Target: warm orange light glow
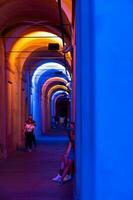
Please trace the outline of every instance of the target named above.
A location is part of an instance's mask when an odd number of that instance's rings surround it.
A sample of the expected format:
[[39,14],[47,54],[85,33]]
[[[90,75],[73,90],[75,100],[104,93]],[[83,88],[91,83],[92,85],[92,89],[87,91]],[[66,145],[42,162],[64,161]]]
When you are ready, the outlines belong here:
[[44,84],[42,88],[42,94],[45,94],[45,91],[49,84],[53,82],[53,83],[59,81],[64,83],[67,84],[67,82],[64,78],[56,77],[52,77],[54,78],[49,78]]
[[67,16],[70,23],[72,22],[72,0],[62,0],[62,7],[66,15]]
[[[48,95],[48,99],[49,99],[54,90],[60,90],[60,89],[68,92],[68,88],[65,86],[61,85],[57,85],[55,86],[54,86],[49,90]],[[48,101],[49,103],[49,100]]]
[[[54,84],[55,80],[57,83],[57,81],[64,82],[66,85],[67,81],[63,78],[59,77],[51,77],[53,78],[49,78],[44,84],[42,88],[42,95],[41,99],[42,99],[41,103],[42,113],[42,119],[46,119],[45,118],[46,115],[50,124],[50,104],[49,106],[50,102],[50,98],[52,93],[51,92],[55,91],[53,90],[59,88],[60,90],[61,85],[58,85],[55,89],[55,84],[52,88],[51,86],[51,90],[48,91],[50,92],[49,95],[48,99],[47,96],[46,91],[49,84],[53,82]],[[42,128],[43,128],[43,132],[45,132],[45,129],[47,125],[43,123]],[[67,89],[66,86],[65,89]],[[45,122],[46,124],[46,121]]]
[[[59,43],[60,48],[62,51],[62,39],[56,35],[48,32],[41,31],[37,31],[25,35],[16,42],[13,46],[11,50],[11,52],[9,56],[9,67],[14,70],[16,70],[16,68],[21,72],[23,68],[23,65],[25,61],[30,54],[37,49],[42,47],[47,49],[49,43]],[[68,62],[71,60],[70,55],[67,55],[69,61]]]
[[54,34],[47,32],[41,31],[37,31],[35,32],[34,32],[24,35],[23,38],[20,38],[19,41],[16,42],[12,49],[12,51],[19,51],[20,49],[22,50],[29,46],[29,44],[35,44],[33,45],[38,46],[39,43],[39,47],[41,43],[44,42],[44,44],[48,44],[50,42],[54,43],[58,42],[61,46],[62,45],[62,41],[61,38],[60,38]]
[[57,86],[53,86],[48,92],[47,99],[47,103],[48,103],[46,108],[45,106],[45,111],[47,114],[46,115],[48,118],[49,126],[50,124],[50,99],[53,92],[53,91],[62,90],[67,91],[68,93],[68,88],[65,86],[59,85],[55,85]]

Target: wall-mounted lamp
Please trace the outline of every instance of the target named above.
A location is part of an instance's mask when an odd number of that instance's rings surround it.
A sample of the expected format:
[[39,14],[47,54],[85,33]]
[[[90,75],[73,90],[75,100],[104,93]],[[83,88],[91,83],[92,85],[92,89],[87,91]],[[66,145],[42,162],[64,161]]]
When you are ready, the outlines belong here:
[[58,51],[60,47],[59,48],[59,43],[49,43],[48,46],[48,50],[53,51]]

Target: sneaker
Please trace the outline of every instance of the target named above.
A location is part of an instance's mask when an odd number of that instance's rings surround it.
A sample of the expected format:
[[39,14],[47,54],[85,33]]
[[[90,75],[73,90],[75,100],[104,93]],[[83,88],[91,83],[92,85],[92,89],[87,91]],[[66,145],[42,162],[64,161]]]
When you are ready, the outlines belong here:
[[59,184],[57,185],[62,185],[63,183],[63,181],[60,177],[57,182]]
[[70,175],[66,175],[63,180],[64,181],[68,181],[72,179],[72,176]]
[[52,178],[52,181],[58,182],[61,178],[62,177],[58,174],[56,177]]

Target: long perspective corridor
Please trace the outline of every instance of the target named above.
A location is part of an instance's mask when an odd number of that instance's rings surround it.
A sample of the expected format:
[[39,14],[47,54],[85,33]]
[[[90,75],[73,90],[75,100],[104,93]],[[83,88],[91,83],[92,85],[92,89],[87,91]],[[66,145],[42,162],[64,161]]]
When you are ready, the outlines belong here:
[[28,0],[0,0],[0,200],[133,200],[133,87],[133,0]]
[[[68,167],[69,158],[65,157],[67,148],[69,141],[70,123],[75,122],[74,89],[73,91],[74,73],[74,52],[72,46],[75,36],[72,32],[74,31],[75,19],[73,12],[75,8],[75,3],[71,1],[41,0],[34,0],[30,1],[24,0],[9,0],[4,1],[0,1],[0,14],[1,18],[0,27],[0,66],[1,70],[0,77],[1,82],[0,87],[1,92],[0,113],[0,200],[10,200],[40,200],[44,199],[49,200],[72,200],[74,192],[73,181],[74,183],[74,171],[73,176]],[[67,170],[66,175],[63,179],[63,184],[59,185],[58,181],[52,181],[58,175],[60,170]],[[64,167],[61,168],[63,158]]]

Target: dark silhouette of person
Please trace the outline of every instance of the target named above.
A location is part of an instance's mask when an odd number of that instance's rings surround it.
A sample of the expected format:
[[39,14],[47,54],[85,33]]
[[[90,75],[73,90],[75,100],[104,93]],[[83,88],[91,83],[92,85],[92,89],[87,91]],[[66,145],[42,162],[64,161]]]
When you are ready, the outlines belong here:
[[32,144],[34,144],[35,149],[36,147],[37,143],[36,145],[35,130],[35,126],[36,126],[35,122],[32,118],[32,115],[29,115],[27,120],[26,120],[24,129],[25,139],[25,145],[26,149],[30,152],[32,151]]

